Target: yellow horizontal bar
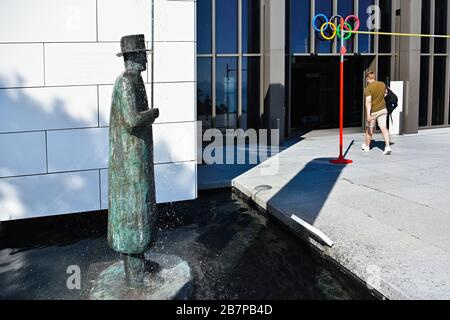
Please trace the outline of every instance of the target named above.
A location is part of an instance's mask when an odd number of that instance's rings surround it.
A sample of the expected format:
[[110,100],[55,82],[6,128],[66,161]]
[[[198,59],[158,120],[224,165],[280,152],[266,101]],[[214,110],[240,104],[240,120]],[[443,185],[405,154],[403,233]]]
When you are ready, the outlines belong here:
[[424,34],[404,33],[384,32],[380,32],[360,31],[352,31],[344,30],[344,33],[360,34],[373,35],[397,36],[410,37],[418,37],[437,38],[441,38],[450,39],[450,35],[438,35]]

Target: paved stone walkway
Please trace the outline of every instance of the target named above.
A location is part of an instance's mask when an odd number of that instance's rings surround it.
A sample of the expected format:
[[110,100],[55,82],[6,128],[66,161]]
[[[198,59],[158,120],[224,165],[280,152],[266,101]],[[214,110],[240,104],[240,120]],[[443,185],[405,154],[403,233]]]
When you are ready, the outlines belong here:
[[[363,141],[363,134],[350,134],[345,137],[347,146],[351,145],[347,156],[356,163],[345,167],[332,165],[327,161],[337,153],[337,136],[313,135],[300,142],[233,180],[233,186],[252,199],[259,205],[295,231],[309,240],[330,258],[365,282],[388,299],[450,299],[450,129],[423,130],[419,135],[393,137],[393,155],[389,157],[383,156],[384,143],[378,141],[370,153],[363,153],[360,148]],[[376,139],[383,140],[380,134]]]

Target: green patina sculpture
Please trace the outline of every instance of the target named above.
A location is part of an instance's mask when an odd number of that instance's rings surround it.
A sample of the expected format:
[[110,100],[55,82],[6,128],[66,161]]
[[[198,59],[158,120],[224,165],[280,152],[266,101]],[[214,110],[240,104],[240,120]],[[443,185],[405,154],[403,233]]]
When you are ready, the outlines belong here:
[[123,255],[125,270],[125,276],[130,286],[138,285],[143,281],[146,270],[144,254],[151,246],[155,240],[157,219],[155,192],[153,153],[152,125],[159,114],[158,109],[149,109],[145,86],[140,73],[146,70],[147,58],[144,35],[134,35],[121,38],[121,52],[117,55],[124,57],[126,70],[120,75],[115,84],[113,93],[110,120],[109,188],[109,206],[108,239],[110,246],[116,251]]

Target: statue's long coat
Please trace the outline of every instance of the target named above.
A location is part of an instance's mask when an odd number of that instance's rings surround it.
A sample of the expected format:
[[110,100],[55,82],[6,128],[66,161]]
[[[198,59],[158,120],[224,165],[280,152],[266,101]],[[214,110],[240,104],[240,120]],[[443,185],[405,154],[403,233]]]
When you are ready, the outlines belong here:
[[149,109],[145,86],[139,71],[135,70],[126,70],[117,80],[113,91],[110,121],[109,187],[109,203],[108,240],[111,246],[115,251],[127,254],[136,254],[145,252],[153,243],[155,236],[157,215],[155,205],[155,191],[153,161],[152,124],[158,116],[158,109]]

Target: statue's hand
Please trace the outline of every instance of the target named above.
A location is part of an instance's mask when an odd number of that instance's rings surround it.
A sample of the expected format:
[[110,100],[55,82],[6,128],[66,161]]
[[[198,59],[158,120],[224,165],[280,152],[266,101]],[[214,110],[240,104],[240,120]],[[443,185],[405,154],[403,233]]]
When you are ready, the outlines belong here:
[[151,126],[159,116],[159,109],[155,108],[151,109],[148,109],[137,114],[135,115],[133,123],[129,125],[132,128],[136,128],[140,127]]
[[152,112],[154,120],[155,118],[156,120],[159,116],[160,115],[159,110],[158,108],[154,108],[150,109]]

